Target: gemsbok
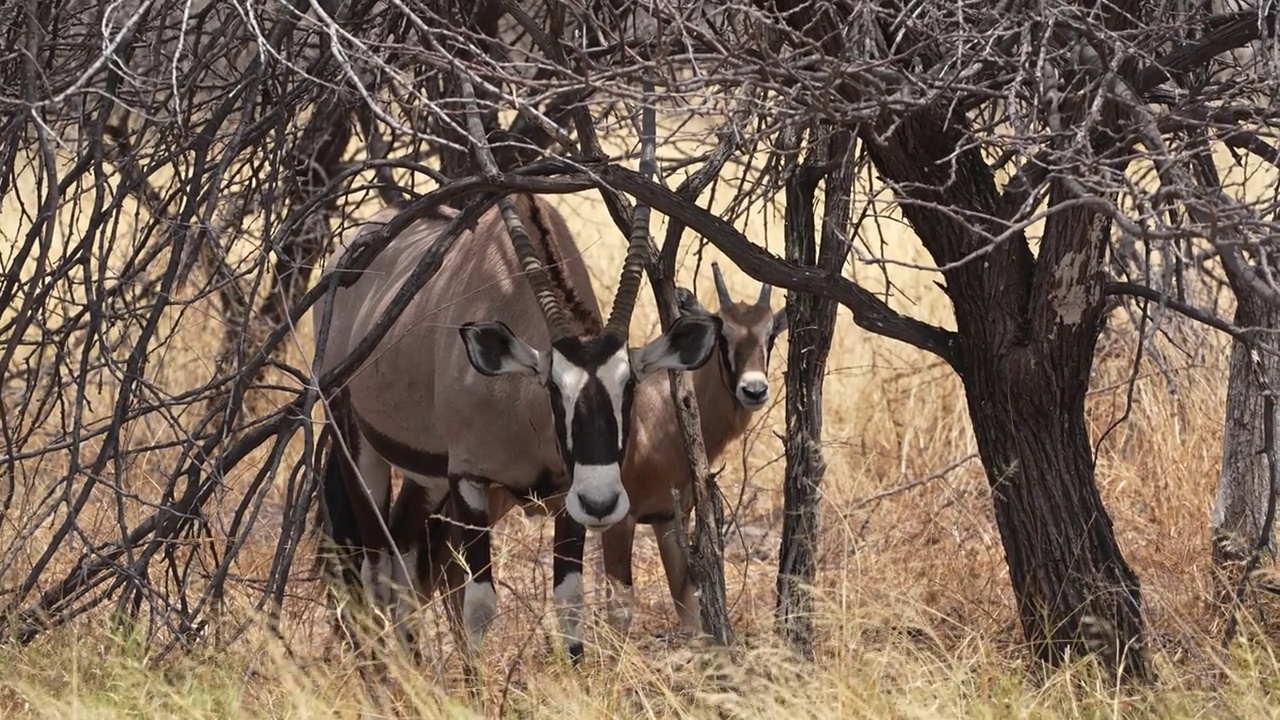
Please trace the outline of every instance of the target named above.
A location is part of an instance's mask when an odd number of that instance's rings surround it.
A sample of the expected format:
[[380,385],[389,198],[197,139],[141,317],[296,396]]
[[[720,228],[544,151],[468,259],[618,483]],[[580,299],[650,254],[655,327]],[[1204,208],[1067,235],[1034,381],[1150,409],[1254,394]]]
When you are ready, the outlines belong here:
[[[697,588],[691,577],[688,552],[679,540],[677,522],[687,527],[692,507],[692,481],[667,378],[661,374],[644,381],[635,392],[633,429],[622,468],[622,483],[630,502],[629,514],[602,534],[605,573],[612,589],[608,605],[612,622],[625,630],[634,612],[632,554],[637,523],[651,526],[657,540],[669,588],[680,622],[688,629],[701,630]],[[788,326],[785,307],[775,313],[771,306],[771,285],[764,284],[754,302],[733,300],[717,263],[711,263],[719,306],[714,316],[722,322],[717,341],[719,362],[704,365],[692,373],[708,461],[717,460],[729,444],[744,434],[754,414],[767,404],[771,396],[767,368],[776,339]],[[430,553],[431,514],[442,504],[439,499],[428,498],[424,488],[406,483],[397,498],[392,512],[396,544],[406,558],[414,558],[413,581],[422,596],[429,597],[443,573],[438,564],[448,559]],[[502,487],[490,489],[489,520],[495,523],[515,506],[522,506],[528,515],[539,515],[560,510],[555,498],[543,504],[523,502]],[[679,287],[676,295],[683,318],[712,317],[687,288]],[[677,512],[672,486],[678,489],[682,505]]]
[[[414,298],[371,355],[327,408],[337,436],[324,472],[326,529],[335,544],[362,556],[358,580],[350,567],[343,570],[347,584],[361,584],[369,601],[389,611],[397,625],[401,598],[389,584],[398,573],[389,548],[390,467],[400,468],[408,486],[419,486],[430,509],[446,511],[463,563],[464,592],[450,594],[450,619],[462,636],[469,670],[497,608],[490,557],[488,488],[499,487],[525,503],[561,495],[554,526],[553,590],[561,632],[574,663],[581,659],[582,561],[586,530],[602,531],[629,517],[633,502],[621,482],[622,465],[634,427],[634,397],[638,383],[659,371],[698,369],[708,361],[720,334],[721,321],[711,316],[687,316],[643,348],[628,348],[629,329],[647,249],[647,208],[642,222],[639,207],[609,319],[604,323],[584,261],[563,215],[542,197],[522,195],[503,199],[458,239],[437,273]],[[407,275],[447,224],[447,216],[421,219],[397,236],[352,285],[336,291],[322,373],[349,355],[391,301]],[[345,238],[344,247],[394,217],[396,209],[386,209]],[[435,544],[423,557],[442,558],[442,523],[436,523]],[[414,638],[398,627],[399,639],[412,645]],[[343,251],[337,251],[324,273],[330,273]],[[317,333],[323,315],[314,312]]]

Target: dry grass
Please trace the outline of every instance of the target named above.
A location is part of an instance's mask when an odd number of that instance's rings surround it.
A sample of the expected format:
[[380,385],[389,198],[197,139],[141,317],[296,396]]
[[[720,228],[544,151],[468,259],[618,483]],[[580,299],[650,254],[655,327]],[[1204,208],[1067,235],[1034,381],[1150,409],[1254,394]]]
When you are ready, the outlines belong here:
[[[781,499],[784,341],[774,356],[775,404],[724,458],[723,488],[735,521],[727,552],[731,610],[742,644],[731,653],[703,648],[672,634],[675,623],[652,536],[642,530],[637,545],[638,617],[627,638],[594,621],[585,670],[575,675],[558,659],[550,635],[550,523],[511,516],[501,524],[495,554],[502,612],[486,652],[487,687],[478,703],[464,703],[452,645],[430,607],[424,614],[427,666],[394,666],[391,700],[367,696],[352,658],[335,647],[317,585],[299,579],[286,611],[287,652],[268,632],[254,632],[234,644],[163,662],[150,661],[136,639],[107,630],[98,617],[55,631],[27,650],[0,649],[0,713],[7,717],[346,717],[378,707],[397,716],[642,717],[852,717],[1269,716],[1280,663],[1255,631],[1229,652],[1219,648],[1208,577],[1208,517],[1220,456],[1227,345],[1216,337],[1191,356],[1160,339],[1172,367],[1167,378],[1148,362],[1141,366],[1128,419],[1108,435],[1098,454],[1098,482],[1127,557],[1142,580],[1160,682],[1150,690],[1122,692],[1085,662],[1034,682],[1029,677],[986,480],[978,463],[959,380],[929,356],[856,329],[842,309],[826,384],[825,454],[828,460],[818,583],[818,662],[801,665],[776,646],[770,631]],[[1123,413],[1134,345],[1123,323],[1103,341],[1089,402],[1095,440]],[[560,198],[578,233],[603,298],[612,290],[621,244],[594,196]],[[952,325],[934,276],[901,268],[860,265],[852,271],[873,290],[893,285],[892,305],[937,324]],[[905,262],[926,262],[924,251],[900,223],[888,218],[864,233],[867,244]],[[712,306],[709,261],[690,240],[680,276]],[[275,541],[274,527],[256,534],[236,571],[248,577],[263,573]],[[200,366],[200,332],[178,329],[164,362],[180,367]],[[753,240],[781,252],[781,217],[762,213],[738,223]],[[633,333],[651,338],[656,325],[651,299],[644,293]],[[136,484],[168,466],[158,453],[138,458]],[[733,292],[754,295],[759,288],[722,259]],[[291,343],[293,361],[304,359],[311,342],[308,326]],[[35,479],[59,468],[27,468]],[[242,604],[233,596],[228,611],[238,614]],[[228,481],[245,481],[249,468]]]

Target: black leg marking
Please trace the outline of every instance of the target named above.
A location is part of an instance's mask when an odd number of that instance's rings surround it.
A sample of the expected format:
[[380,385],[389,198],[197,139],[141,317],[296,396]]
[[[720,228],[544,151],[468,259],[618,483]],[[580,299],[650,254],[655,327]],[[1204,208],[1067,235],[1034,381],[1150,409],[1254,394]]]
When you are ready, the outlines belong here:
[[465,478],[451,478],[451,494],[456,500],[454,517],[461,525],[458,532],[462,542],[462,553],[474,582],[492,583],[491,552],[491,535],[489,531],[489,519],[486,505],[482,503],[479,507],[474,507],[466,496],[472,494],[460,486],[465,482],[485,487],[486,483]]
[[554,531],[553,590],[560,616],[561,632],[565,635],[567,652],[574,667],[580,666],[584,653],[581,631],[581,607],[584,600],[583,587],[583,561],[586,531],[583,526],[571,518],[565,509],[556,514]]
[[[464,655],[467,665],[471,665],[479,651],[485,634],[497,611],[497,603],[491,563],[491,538],[487,505],[487,482],[460,476],[450,476],[453,517],[458,523],[457,536],[461,542],[461,553],[465,567],[466,582],[462,592],[460,617],[467,651]],[[474,675],[474,669],[468,666],[467,672]]]

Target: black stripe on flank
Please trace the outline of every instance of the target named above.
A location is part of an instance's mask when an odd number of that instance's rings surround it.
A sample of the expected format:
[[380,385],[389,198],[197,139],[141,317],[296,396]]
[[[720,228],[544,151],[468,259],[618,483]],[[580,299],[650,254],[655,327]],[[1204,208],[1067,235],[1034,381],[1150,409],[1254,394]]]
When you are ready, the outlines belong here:
[[446,477],[448,473],[448,455],[428,452],[398,441],[379,431],[356,414],[356,419],[361,433],[366,437],[375,451],[390,463],[401,469],[423,476],[432,477]]
[[568,489],[549,469],[543,468],[532,485],[526,488],[508,488],[508,490],[521,504],[545,502],[551,499],[564,496]]

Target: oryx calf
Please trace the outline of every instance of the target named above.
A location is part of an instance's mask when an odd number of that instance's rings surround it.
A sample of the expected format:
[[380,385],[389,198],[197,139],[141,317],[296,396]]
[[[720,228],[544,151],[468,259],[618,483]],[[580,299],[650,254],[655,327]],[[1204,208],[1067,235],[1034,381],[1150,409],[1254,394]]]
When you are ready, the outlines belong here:
[[[372,601],[398,614],[394,589],[388,587],[389,539],[384,524],[389,511],[391,465],[402,469],[410,485],[421,486],[427,505],[438,509],[447,498],[465,568],[465,590],[451,617],[459,623],[472,657],[497,609],[490,558],[488,489],[499,486],[525,501],[563,493],[564,502],[555,519],[554,591],[569,652],[577,660],[582,652],[577,608],[583,603],[581,571],[585,528],[601,531],[627,517],[632,505],[620,477],[631,431],[636,384],[657,371],[701,368],[714,350],[721,323],[712,317],[685,317],[667,333],[639,349],[628,348],[629,324],[640,282],[648,230],[639,227],[632,234],[611,315],[604,324],[585,264],[562,215],[543,198],[519,196],[505,199],[459,239],[433,279],[420,291],[329,409],[339,441],[324,476],[329,532],[336,541],[363,554],[359,581]],[[446,226],[446,218],[421,219],[396,237],[355,282],[336,293],[322,373],[349,355],[387,307],[408,274]],[[348,238],[348,242],[394,217],[396,210],[388,208]],[[423,554],[427,558],[441,556],[438,545]],[[318,332],[322,314],[313,312]]]
[[[636,524],[650,525],[657,541],[670,593],[683,626],[699,631],[701,627],[697,588],[690,574],[688,549],[679,542],[678,529],[687,527],[693,504],[692,481],[678,420],[666,377],[654,377],[643,383],[636,394],[635,412],[640,421],[629,446],[622,470],[623,484],[632,500],[629,515],[602,534],[603,565],[612,589],[609,605],[614,622],[624,628],[630,624],[634,606],[632,559]],[[770,304],[771,286],[764,284],[755,302],[735,302],[729,293],[717,263],[711,263],[719,304],[715,316],[723,322],[718,341],[718,362],[708,363],[692,374],[707,459],[714,463],[729,445],[744,434],[754,414],[770,401],[768,366],[776,339],[788,327],[785,307],[774,313]],[[677,296],[683,318],[712,316],[689,290],[678,287]],[[681,506],[677,509],[671,488],[679,491]]]
[[[622,482],[631,504],[627,516],[603,533],[604,569],[612,587],[610,610],[615,622],[624,627],[630,623],[634,603],[632,556],[636,524],[650,524],[657,539],[669,588],[682,624],[694,630],[701,627],[696,587],[690,575],[687,549],[679,543],[677,522],[687,525],[692,506],[692,481],[667,377],[663,373],[646,379],[637,389],[634,404],[634,428],[622,468]],[[788,326],[785,308],[775,313],[770,306],[771,286],[764,284],[755,302],[736,302],[730,295],[718,264],[711,264],[720,307],[713,316],[687,288],[676,288],[682,318],[717,318],[722,326],[717,338],[718,362],[708,363],[692,373],[708,460],[716,460],[730,443],[744,433],[754,413],[768,404],[770,393],[767,371],[774,342]],[[422,488],[407,484],[398,496],[394,512],[396,543],[408,557],[417,556],[416,581],[421,592],[428,596],[441,570],[428,554],[430,523],[427,516],[433,506]],[[500,487],[490,489],[489,520],[494,523],[518,504],[531,516],[559,510],[557,498],[544,499],[544,504],[530,503]],[[672,493],[673,485],[680,493],[681,507],[677,508]]]

